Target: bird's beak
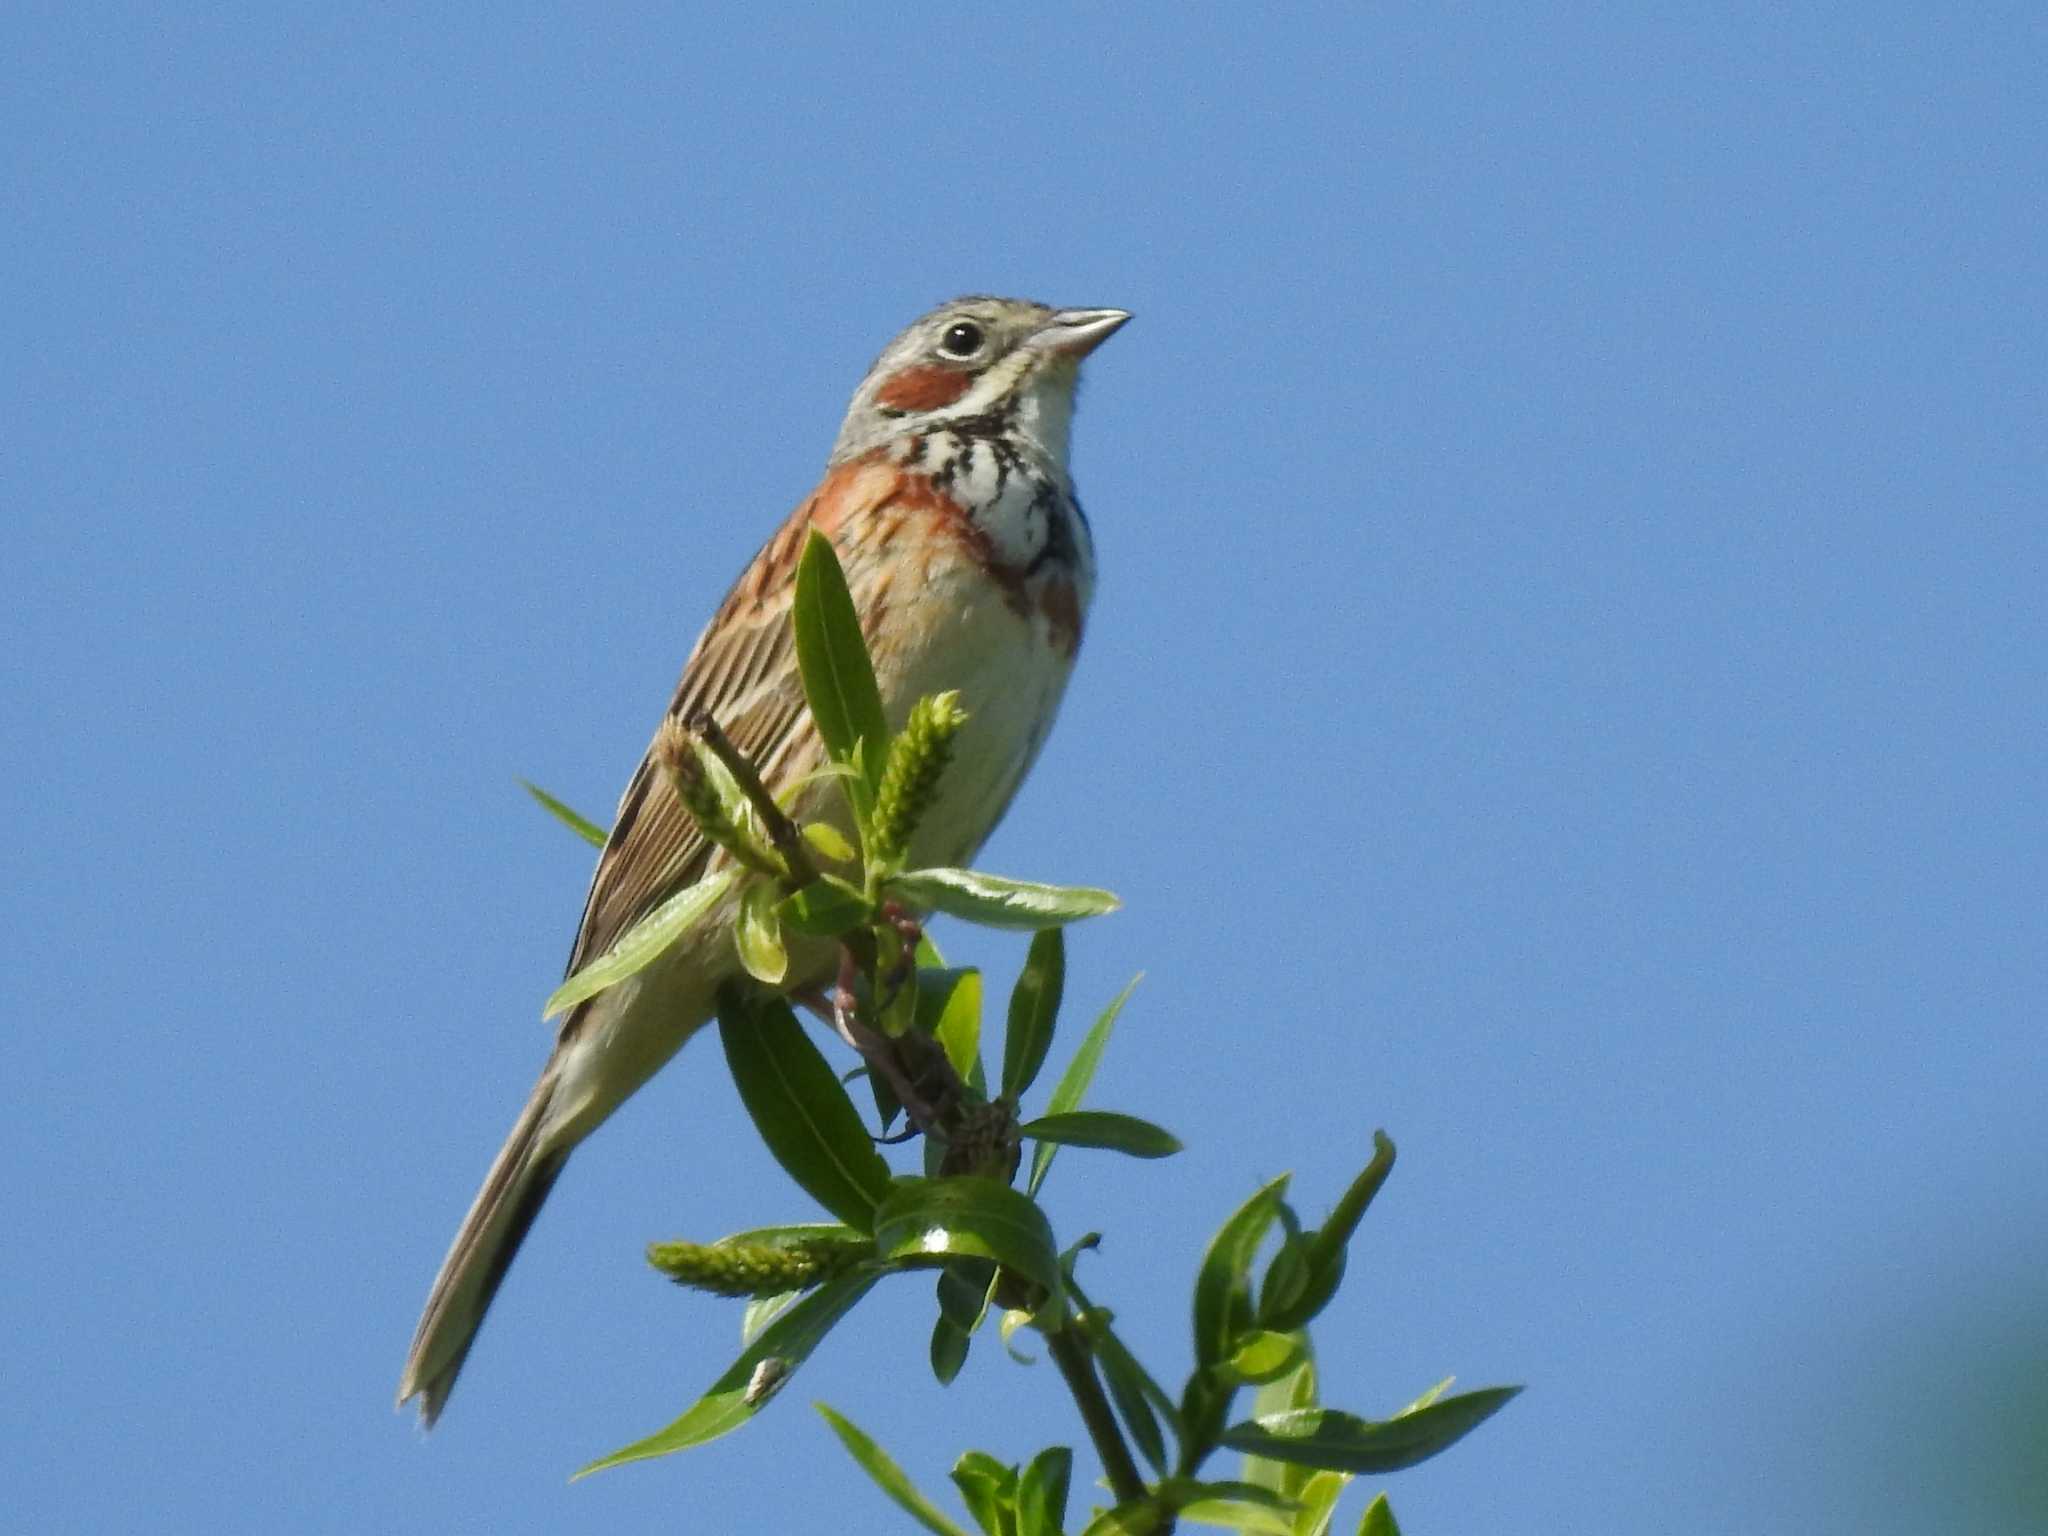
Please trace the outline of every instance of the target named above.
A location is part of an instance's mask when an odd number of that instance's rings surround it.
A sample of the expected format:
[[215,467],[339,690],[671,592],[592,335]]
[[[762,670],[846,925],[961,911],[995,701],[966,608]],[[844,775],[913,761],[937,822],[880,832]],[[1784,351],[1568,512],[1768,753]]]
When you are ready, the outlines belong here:
[[1090,353],[1131,318],[1130,312],[1102,307],[1098,309],[1069,309],[1055,312],[1029,338],[1029,346],[1055,355],[1077,361]]

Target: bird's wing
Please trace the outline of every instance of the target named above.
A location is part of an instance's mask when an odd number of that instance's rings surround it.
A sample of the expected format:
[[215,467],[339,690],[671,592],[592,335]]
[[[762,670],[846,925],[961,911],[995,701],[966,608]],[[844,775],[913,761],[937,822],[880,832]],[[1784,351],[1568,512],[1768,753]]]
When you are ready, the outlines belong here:
[[[667,715],[683,720],[699,709],[707,711],[773,790],[781,790],[823,762],[822,749],[804,699],[789,620],[803,540],[813,524],[843,540],[895,495],[896,476],[859,471],[852,464],[834,472],[788,519],[735,583],[688,660]],[[683,806],[649,748],[629,782],[595,871],[568,967],[570,974],[608,950],[634,923],[669,896],[704,876],[714,851]]]

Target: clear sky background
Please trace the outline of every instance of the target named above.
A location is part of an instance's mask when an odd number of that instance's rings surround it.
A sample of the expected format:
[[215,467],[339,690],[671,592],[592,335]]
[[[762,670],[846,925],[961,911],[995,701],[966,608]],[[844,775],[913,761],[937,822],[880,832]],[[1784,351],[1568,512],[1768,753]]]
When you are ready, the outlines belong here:
[[[1069,995],[1079,1020],[1144,969],[1095,1099],[1171,1124],[1190,1151],[1163,1165],[1068,1153],[1049,1190],[1062,1232],[1109,1234],[1086,1271],[1163,1373],[1185,1368],[1187,1283],[1207,1233],[1258,1180],[1288,1169],[1316,1217],[1387,1127],[1403,1152],[1320,1341],[1331,1400],[1384,1413],[1446,1373],[1530,1390],[1452,1454],[1387,1482],[1409,1532],[2036,1529],[2048,1523],[2047,449],[2048,26],[2038,5],[1804,7],[1108,8],[834,8],[721,18],[683,6],[10,8],[0,26],[0,446],[6,1047],[0,1369],[9,1524],[47,1531],[901,1530],[806,1403],[833,1402],[934,1488],[968,1445],[1013,1458],[1075,1432],[1055,1376],[984,1347],[944,1392],[924,1366],[929,1286],[880,1293],[759,1422],[709,1450],[567,1486],[572,1468],[680,1413],[735,1352],[738,1309],[675,1292],[642,1266],[642,1244],[813,1212],[752,1140],[713,1042],[700,1041],[575,1158],[511,1277],[440,1430],[424,1438],[390,1401],[426,1283],[548,1047],[538,1003],[560,975],[592,855],[524,801],[519,775],[607,815],[715,601],[821,466],[848,394],[883,341],[930,303],[967,290],[1130,308],[1139,318],[1090,362],[1074,462],[1103,567],[1098,607],[1060,726],[985,865],[1119,889],[1127,911],[1072,933]],[[1007,981],[1022,943],[940,933]]]

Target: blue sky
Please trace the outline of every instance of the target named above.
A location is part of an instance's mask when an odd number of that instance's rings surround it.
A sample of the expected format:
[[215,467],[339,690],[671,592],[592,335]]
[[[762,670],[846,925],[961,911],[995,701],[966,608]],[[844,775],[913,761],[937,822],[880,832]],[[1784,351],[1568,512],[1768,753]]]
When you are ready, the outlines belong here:
[[[1110,1235],[1091,1272],[1148,1359],[1183,1367],[1187,1281],[1207,1232],[1259,1179],[1289,1168],[1313,1217],[1389,1128],[1403,1155],[1319,1343],[1333,1401],[1386,1412],[1447,1372],[1530,1390],[1454,1453],[1388,1483],[1409,1531],[2017,1528],[2044,1516],[2048,1272],[2044,332],[2048,26],[2032,6],[1798,8],[1332,8],[1255,26],[1243,10],[803,11],[726,21],[670,8],[13,7],[0,27],[0,494],[7,530],[4,925],[13,1007],[4,1125],[9,1502],[22,1526],[58,1530],[900,1529],[804,1403],[824,1398],[878,1435],[929,1488],[970,1444],[1013,1458],[1072,1433],[1054,1375],[982,1350],[946,1392],[924,1368],[927,1288],[880,1294],[756,1425],[707,1451],[566,1486],[571,1468],[674,1417],[732,1356],[736,1313],[673,1291],[640,1264],[644,1242],[811,1214],[751,1138],[712,1042],[700,1041],[576,1157],[510,1279],[442,1427],[425,1439],[389,1403],[425,1284],[547,1049],[538,1011],[570,943],[590,854],[523,802],[520,775],[605,814],[724,586],[819,470],[850,390],[881,343],[932,301],[976,289],[1137,313],[1090,365],[1074,459],[1103,565],[1098,607],[1059,729],[984,864],[1119,889],[1128,909],[1072,934],[1069,997],[1084,1014],[1144,969],[1096,1100],[1172,1124],[1190,1151],[1165,1165],[1064,1158],[1049,1195],[1062,1232]],[[952,934],[954,953],[1008,977],[1023,945]]]

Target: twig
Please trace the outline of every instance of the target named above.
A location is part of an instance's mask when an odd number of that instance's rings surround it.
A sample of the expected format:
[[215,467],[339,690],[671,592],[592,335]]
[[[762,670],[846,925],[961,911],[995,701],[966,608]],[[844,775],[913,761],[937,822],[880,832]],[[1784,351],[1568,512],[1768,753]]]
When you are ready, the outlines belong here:
[[733,776],[761,820],[770,840],[787,865],[791,889],[800,889],[817,881],[819,872],[795,823],[776,803],[751,762],[730,741],[708,710],[693,710],[683,724],[702,739]]
[[859,969],[852,951],[843,945],[838,980],[830,996],[830,1021],[835,1032],[877,1073],[893,1092],[909,1118],[920,1130],[931,1131],[939,1120],[939,1109],[920,1092],[910,1073],[898,1058],[892,1041],[869,1028],[859,1019],[853,983]]

